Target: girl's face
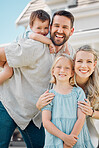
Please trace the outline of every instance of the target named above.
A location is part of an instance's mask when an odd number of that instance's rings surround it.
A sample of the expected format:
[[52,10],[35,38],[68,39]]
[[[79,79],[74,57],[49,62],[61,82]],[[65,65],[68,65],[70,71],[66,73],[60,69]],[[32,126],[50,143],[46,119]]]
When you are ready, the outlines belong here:
[[30,26],[31,30],[36,33],[46,36],[48,34],[49,30],[49,20],[47,20],[43,22],[39,19],[37,18],[36,18],[33,24],[33,26]]
[[55,65],[53,69],[53,72],[52,72],[56,79],[56,81],[69,81],[69,78],[73,76],[73,73],[71,61],[67,58],[66,57],[62,57],[62,58],[58,60],[58,61]]
[[93,73],[96,63],[94,60],[94,55],[92,53],[85,51],[78,51],[76,55],[75,62],[75,67],[74,67],[76,75],[81,78],[87,78]]

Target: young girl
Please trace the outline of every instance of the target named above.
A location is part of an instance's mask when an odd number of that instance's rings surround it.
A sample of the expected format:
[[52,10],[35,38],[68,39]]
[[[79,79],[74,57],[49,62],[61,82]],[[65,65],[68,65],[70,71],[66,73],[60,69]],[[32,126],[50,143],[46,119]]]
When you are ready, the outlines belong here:
[[95,148],[97,148],[99,145],[98,146],[99,136],[99,68],[97,63],[98,57],[96,52],[88,45],[84,45],[78,49],[74,58],[75,64],[75,81],[77,85],[81,87],[85,92],[87,97],[86,101],[88,102],[80,101],[78,104],[79,108],[81,109],[84,114],[88,115],[87,119],[87,123],[91,138],[93,144]]
[[73,75],[73,63],[71,58],[65,54],[60,54],[62,55],[57,56],[52,66],[51,72],[52,78],[51,82],[55,84],[54,87],[50,92],[55,94],[55,96],[51,103],[43,108],[42,111],[42,116],[43,126],[44,126],[46,130],[45,143],[45,148],[66,148],[71,147],[82,148],[86,147],[87,148],[93,148],[89,135],[85,120],[85,115],[81,110],[80,108],[77,108],[78,104],[77,106],[78,101],[84,101],[85,95],[83,91],[80,87],[76,87],[71,85],[70,81]]

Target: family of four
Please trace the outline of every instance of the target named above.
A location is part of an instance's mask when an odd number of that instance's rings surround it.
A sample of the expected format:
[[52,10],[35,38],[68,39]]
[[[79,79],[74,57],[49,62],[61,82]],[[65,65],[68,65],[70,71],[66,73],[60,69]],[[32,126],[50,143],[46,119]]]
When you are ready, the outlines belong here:
[[[50,23],[50,17],[48,13],[42,10],[33,11],[30,17],[30,30],[26,31],[24,38],[12,44],[5,48],[0,48],[0,64],[3,68],[3,70],[0,74],[0,148],[8,148],[12,134],[17,126],[21,133],[26,144],[27,148],[69,148],[73,147],[78,148],[93,148],[98,146],[98,132],[93,125],[94,131],[95,143],[91,140],[90,136],[92,136],[89,132],[87,127],[86,120],[86,115],[92,119],[94,118],[99,119],[99,73],[97,63],[98,58],[96,52],[88,45],[83,46],[79,48],[75,54],[73,48],[69,45],[67,41],[74,31],[73,22],[74,24],[74,17],[70,12],[63,10],[55,12]],[[53,84],[53,89],[45,91],[48,87],[50,82]],[[49,25],[50,27],[50,38],[46,37],[49,32]]]

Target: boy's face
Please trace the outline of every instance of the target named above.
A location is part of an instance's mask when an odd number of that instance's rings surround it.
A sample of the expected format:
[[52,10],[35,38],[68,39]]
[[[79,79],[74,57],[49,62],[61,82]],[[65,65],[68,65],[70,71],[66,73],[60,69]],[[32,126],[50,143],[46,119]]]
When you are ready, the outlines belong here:
[[43,22],[39,19],[37,18],[36,18],[33,24],[33,26],[30,26],[31,30],[36,33],[41,34],[45,36],[48,34],[49,30],[49,20],[47,20]]

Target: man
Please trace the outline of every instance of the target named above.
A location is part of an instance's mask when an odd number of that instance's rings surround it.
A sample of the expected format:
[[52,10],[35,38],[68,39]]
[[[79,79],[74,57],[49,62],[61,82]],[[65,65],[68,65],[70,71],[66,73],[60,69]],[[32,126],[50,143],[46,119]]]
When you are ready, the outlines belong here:
[[[14,74],[11,79],[10,79],[3,83],[0,87],[0,128],[0,148],[7,148],[9,144],[12,135],[16,127],[18,127],[23,137],[25,142],[26,142],[27,148],[43,148],[44,144],[44,129],[42,125],[41,124],[41,116],[38,109],[36,107],[36,103],[40,95],[45,91],[48,86],[50,78],[50,69],[52,62],[52,57],[50,54],[47,46],[39,42],[31,40],[32,39],[23,39],[18,41],[18,43],[14,43],[6,48],[1,48],[0,51],[0,60],[3,61],[7,61],[10,67],[13,67]],[[66,49],[66,42],[73,33],[74,30],[73,25],[74,18],[72,14],[69,12],[63,10],[63,11],[56,12],[53,17],[51,27],[50,33],[52,42],[55,44],[56,50],[56,54],[60,52],[66,52],[66,54],[68,50],[68,54],[72,55],[72,51]],[[53,94],[50,94],[50,98],[53,98]]]
[[[71,57],[73,57],[74,53],[73,49],[69,48],[65,48],[69,45],[67,44],[66,43],[66,42],[73,33],[74,31],[73,24],[74,22],[74,18],[72,14],[68,12],[64,11],[59,11],[55,13],[54,13],[51,24],[51,29],[50,31],[51,39],[54,44],[56,48],[56,53],[59,53],[60,49],[62,53],[63,52],[70,54]],[[69,46],[70,48],[70,45]]]

